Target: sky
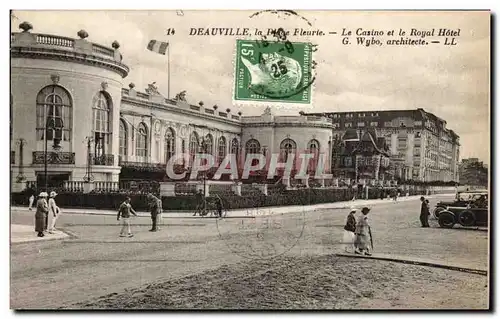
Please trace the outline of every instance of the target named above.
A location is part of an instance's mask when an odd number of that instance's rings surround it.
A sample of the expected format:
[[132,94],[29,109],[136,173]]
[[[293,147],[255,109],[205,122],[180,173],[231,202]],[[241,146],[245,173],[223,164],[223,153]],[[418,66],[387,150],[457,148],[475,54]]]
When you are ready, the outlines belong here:
[[[231,108],[232,112],[242,111],[244,115],[260,115],[266,106],[233,105],[234,64],[236,36],[189,36],[190,28],[249,28],[252,33],[255,29],[282,28],[293,33],[295,27],[310,31],[321,30],[327,34],[323,36],[288,36],[290,41],[308,41],[318,46],[312,58],[317,63],[312,105],[299,108],[272,105],[273,113],[279,115],[297,114],[301,110],[307,112],[333,112],[408,109],[422,108],[445,120],[448,128],[454,130],[460,137],[460,158],[476,157],[489,164],[490,144],[490,14],[486,12],[428,12],[306,11],[296,11],[298,15],[263,13],[250,18],[255,11],[197,11],[14,11],[15,18],[11,19],[14,32],[21,21],[29,21],[34,27],[33,32],[59,35],[77,38],[77,32],[83,28],[89,35],[87,40],[110,47],[114,40],[118,40],[124,61],[132,69],[123,84],[126,88],[132,81],[141,92],[151,83],[155,81],[161,93],[167,95],[168,81],[166,56],[155,54],[145,49],[151,39],[170,42],[170,97],[186,89],[188,102],[195,104],[202,100],[206,106],[217,104],[220,109]],[[441,44],[430,44],[426,46],[363,46],[355,44],[355,37],[351,37],[349,45],[342,45],[342,33],[344,28],[355,33],[357,29],[384,31],[384,36],[377,38],[383,41],[401,38],[387,36],[387,31],[394,30],[396,36],[401,28],[408,34],[412,28],[421,30],[460,29],[460,36],[455,37],[456,46],[443,46],[444,38],[425,38],[431,40],[440,40]],[[175,28],[175,35],[166,35],[169,28]],[[327,32],[338,32],[334,36]]]

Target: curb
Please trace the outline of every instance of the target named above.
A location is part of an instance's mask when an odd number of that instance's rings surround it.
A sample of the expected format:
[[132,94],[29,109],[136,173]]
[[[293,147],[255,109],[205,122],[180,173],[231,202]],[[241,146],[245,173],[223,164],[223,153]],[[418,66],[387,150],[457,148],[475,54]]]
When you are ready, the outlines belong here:
[[487,270],[476,269],[464,267],[448,265],[431,262],[411,260],[407,259],[403,259],[388,257],[366,256],[362,255],[338,253],[333,256],[356,258],[360,258],[376,260],[396,262],[400,263],[417,265],[430,267],[439,268],[463,272],[476,274],[484,276],[489,275]]
[[[290,211],[279,213],[277,214],[284,214],[302,212],[306,209],[312,211],[349,209],[352,207],[367,206],[396,203],[404,202],[418,199],[421,195],[413,195],[415,196],[403,197],[395,202],[393,200],[383,199],[385,200],[375,199],[368,200],[360,199],[354,201],[344,202],[325,203],[321,204],[297,206],[299,205],[287,206],[259,207],[251,207],[246,209],[247,213],[250,210],[267,210],[271,211],[276,208],[284,209],[284,208],[289,207]],[[111,215],[116,215],[116,212],[112,212],[108,210],[103,211],[88,209],[82,209],[82,211],[74,211],[68,210],[63,212],[64,214],[110,216]],[[203,217],[189,216],[195,211],[179,211],[170,213],[167,211],[163,211],[163,218],[217,218],[215,217]],[[248,215],[242,212],[241,216],[231,216],[231,213],[239,210],[229,210],[227,216],[223,218],[255,218],[261,216],[266,216],[270,214]],[[12,206],[11,210],[25,211],[27,208],[19,206]],[[150,217],[149,212],[138,212],[138,217]],[[169,214],[185,214],[188,216],[169,216]],[[446,194],[434,194],[427,197],[428,198],[432,198],[437,195],[448,195]],[[329,208],[328,205],[334,206]],[[365,201],[373,201],[368,203]],[[296,207],[300,207],[299,211]],[[315,207],[317,206],[323,206],[321,207]]]
[[38,237],[32,238],[30,238],[27,240],[16,242],[12,242],[12,234],[10,237],[10,245],[18,245],[32,243],[37,243],[53,241],[61,240],[65,240],[71,238],[76,237],[76,236],[60,229],[58,230],[62,231],[65,235],[64,237],[56,238],[48,238],[42,237],[45,239],[38,239]]

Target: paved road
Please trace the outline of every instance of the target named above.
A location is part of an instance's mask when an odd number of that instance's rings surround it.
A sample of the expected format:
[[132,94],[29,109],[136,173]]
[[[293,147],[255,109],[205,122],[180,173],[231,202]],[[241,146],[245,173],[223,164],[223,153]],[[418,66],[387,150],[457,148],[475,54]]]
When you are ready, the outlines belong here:
[[[338,252],[347,210],[332,209],[320,211],[287,214],[251,219],[229,219],[223,220],[196,218],[166,218],[167,226],[157,233],[148,232],[148,217],[139,217],[133,221],[141,226],[134,226],[135,238],[118,238],[119,227],[113,216],[67,214],[62,216],[60,221],[63,228],[76,236],[70,240],[17,244],[11,245],[11,307],[19,309],[68,307],[75,303],[151,283],[161,279],[178,278],[242,261],[255,263],[275,255],[298,256],[325,255]],[[415,200],[397,203],[385,202],[374,206],[370,216],[375,242],[376,253],[397,256],[412,256],[470,268],[487,269],[488,255],[487,232],[471,230],[437,228],[437,222],[431,221],[432,228],[420,228],[418,219],[419,203]],[[33,219],[32,213],[24,211],[12,211],[12,224],[31,224]],[[435,197],[430,204],[440,199]]]

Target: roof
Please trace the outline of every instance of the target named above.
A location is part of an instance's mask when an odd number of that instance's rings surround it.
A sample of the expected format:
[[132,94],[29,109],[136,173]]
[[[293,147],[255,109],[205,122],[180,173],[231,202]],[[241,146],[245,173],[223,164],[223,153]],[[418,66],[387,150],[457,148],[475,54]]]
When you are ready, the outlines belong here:
[[[364,142],[368,142],[372,144],[377,152],[385,155],[390,156],[386,149],[386,143],[384,137],[377,137],[377,132],[374,128],[370,128],[362,131],[360,130],[358,135],[358,130],[354,129],[348,129],[342,138],[342,142],[357,142],[358,144]],[[359,147],[358,145],[355,149]]]

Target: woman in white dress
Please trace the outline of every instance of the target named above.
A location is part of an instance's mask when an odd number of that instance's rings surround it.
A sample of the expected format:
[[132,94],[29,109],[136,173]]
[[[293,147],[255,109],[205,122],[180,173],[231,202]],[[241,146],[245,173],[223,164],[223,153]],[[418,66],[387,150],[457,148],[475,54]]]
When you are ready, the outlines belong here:
[[356,222],[355,214],[357,210],[353,207],[347,217],[346,223],[344,227],[343,243],[344,251],[348,253],[354,253],[355,249],[354,242],[355,242],[355,238]]
[[53,234],[55,230],[55,226],[57,219],[59,215],[59,208],[56,203],[55,201],[55,197],[57,193],[53,191],[50,193],[50,197],[48,203],[49,212],[48,219],[48,233]]

